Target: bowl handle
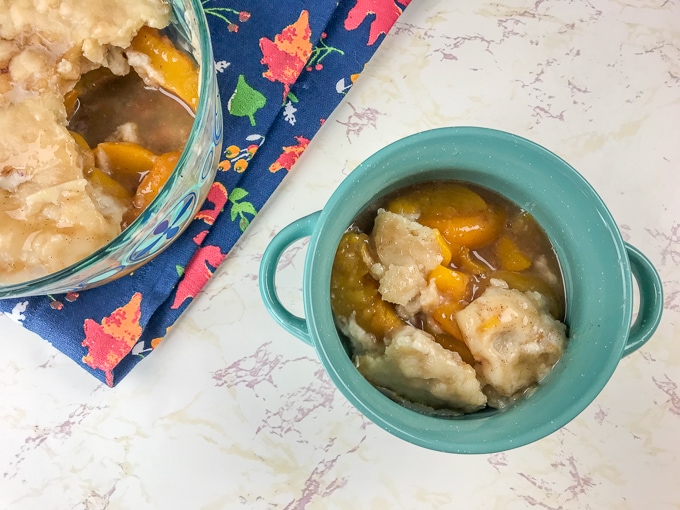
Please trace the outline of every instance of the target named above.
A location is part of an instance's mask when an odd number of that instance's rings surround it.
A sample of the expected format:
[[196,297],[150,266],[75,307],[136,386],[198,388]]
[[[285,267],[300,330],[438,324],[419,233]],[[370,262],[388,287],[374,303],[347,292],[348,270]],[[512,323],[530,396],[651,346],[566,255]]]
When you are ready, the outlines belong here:
[[318,211],[295,221],[284,228],[274,237],[264,252],[260,266],[259,275],[259,285],[261,296],[270,315],[287,331],[312,346],[312,343],[306,320],[291,313],[280,301],[276,290],[275,279],[278,262],[285,250],[296,241],[302,238],[310,236],[317,222],[320,212]]
[[648,258],[632,245],[625,243],[633,275],[637,283],[639,291],[639,308],[637,317],[631,328],[628,339],[623,351],[623,356],[627,356],[645,344],[652,336],[660,321],[664,305],[662,284],[659,274]]

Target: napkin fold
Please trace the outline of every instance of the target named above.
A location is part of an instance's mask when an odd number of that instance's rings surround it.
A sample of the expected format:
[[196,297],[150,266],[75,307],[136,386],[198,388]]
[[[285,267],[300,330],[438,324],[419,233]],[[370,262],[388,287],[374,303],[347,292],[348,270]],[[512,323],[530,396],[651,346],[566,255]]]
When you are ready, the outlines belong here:
[[309,144],[315,133],[348,91],[384,37],[410,0],[293,0],[281,1],[202,0],[211,35],[224,117],[223,152],[216,177],[205,204],[185,232],[166,251],[130,275],[100,287],[78,293],[0,300],[0,311],[39,335],[97,378],[112,387],[157,346],[225,258],[255,216]]

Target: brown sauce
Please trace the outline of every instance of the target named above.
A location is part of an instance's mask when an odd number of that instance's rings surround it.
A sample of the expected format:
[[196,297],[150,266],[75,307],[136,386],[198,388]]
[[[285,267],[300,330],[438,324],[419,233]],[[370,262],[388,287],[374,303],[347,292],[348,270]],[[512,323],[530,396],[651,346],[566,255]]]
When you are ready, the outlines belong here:
[[147,87],[134,70],[124,76],[116,76],[108,72],[96,70],[83,76],[81,83],[83,91],[79,98],[76,109],[69,122],[69,128],[83,136],[90,146],[94,147],[110,138],[119,126],[129,123],[136,124],[139,137],[139,144],[158,154],[183,149],[194,122],[193,112],[178,98],[163,90]]
[[[559,261],[545,232],[530,214],[498,193],[466,182],[440,181],[409,186],[381,198],[359,214],[342,238],[335,256],[331,278],[331,305],[338,326],[350,340],[352,357],[359,371],[377,386],[413,399],[423,396],[422,388],[443,380],[448,392],[425,395],[425,401],[411,401],[435,407],[449,405],[467,412],[487,398],[490,407],[503,407],[540,380],[550,369],[544,361],[557,362],[564,346],[565,291]],[[485,397],[479,393],[459,394],[467,385],[455,387],[447,369],[436,371],[447,363],[458,366],[456,372],[474,380],[475,371]],[[498,362],[505,366],[501,379],[488,378],[487,368]],[[497,288],[508,288],[502,302],[485,299],[487,295],[499,296]],[[419,330],[424,336],[410,336],[406,343],[402,341],[409,328]],[[458,362],[446,361],[446,350],[459,355]],[[442,352],[425,347],[428,341],[438,344]],[[392,345],[421,345],[400,351]],[[532,368],[527,379],[520,373],[525,366]],[[395,356],[410,357],[403,367]],[[423,368],[417,377],[414,370],[416,364]],[[509,354],[499,362],[500,350]],[[498,335],[488,344],[489,335]]]

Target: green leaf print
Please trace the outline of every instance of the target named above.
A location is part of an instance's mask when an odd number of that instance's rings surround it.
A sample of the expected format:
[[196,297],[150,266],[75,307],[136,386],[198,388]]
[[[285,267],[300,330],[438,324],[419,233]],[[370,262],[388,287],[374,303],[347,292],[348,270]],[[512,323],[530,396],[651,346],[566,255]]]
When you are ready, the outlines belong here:
[[249,215],[253,217],[258,213],[252,203],[242,200],[248,195],[247,191],[241,188],[234,188],[229,194],[228,202],[231,202],[232,206],[230,213],[230,217],[231,221],[235,221],[238,216],[239,220],[239,227],[243,232],[248,226],[251,220],[246,216]]
[[229,200],[233,202],[234,201],[238,202],[248,195],[247,191],[241,188],[234,188],[230,194],[229,195]]
[[265,106],[267,101],[266,97],[247,83],[243,75],[239,75],[237,86],[228,102],[228,110],[231,115],[242,117],[248,117],[252,126],[256,126],[254,115],[257,111]]

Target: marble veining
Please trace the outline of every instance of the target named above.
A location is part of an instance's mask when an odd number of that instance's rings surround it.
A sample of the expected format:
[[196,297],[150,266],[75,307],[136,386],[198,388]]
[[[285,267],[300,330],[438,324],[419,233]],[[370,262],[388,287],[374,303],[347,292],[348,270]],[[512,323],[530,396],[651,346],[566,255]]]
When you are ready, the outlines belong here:
[[[207,285],[154,353],[113,389],[105,388],[42,340],[21,329],[22,309],[0,318],[0,508],[147,509],[155,508],[250,509],[394,508],[601,509],[679,509],[680,440],[680,205],[678,123],[680,110],[680,3],[672,0],[537,1],[516,0],[464,2],[413,0],[351,89],[338,91],[347,95]],[[658,267],[665,287],[665,315],[655,335],[642,349],[623,359],[605,389],[579,417],[547,438],[520,448],[490,455],[458,456],[426,450],[397,439],[368,421],[336,390],[311,348],[284,331],[266,314],[256,286],[260,257],[273,235],[293,220],[321,208],[342,179],[367,156],[396,139],[421,130],[448,125],[478,125],[507,130],[532,139],[566,159],[589,180],[611,210],[625,239],[643,251]],[[281,297],[297,313],[302,313],[300,276],[306,247],[304,240],[292,248],[280,262]]]

